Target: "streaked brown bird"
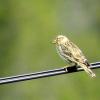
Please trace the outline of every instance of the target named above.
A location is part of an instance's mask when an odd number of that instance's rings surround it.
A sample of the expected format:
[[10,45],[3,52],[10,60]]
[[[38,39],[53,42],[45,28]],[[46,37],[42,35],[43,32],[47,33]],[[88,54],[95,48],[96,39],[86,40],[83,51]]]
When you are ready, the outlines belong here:
[[56,44],[56,47],[57,51],[62,59],[63,59],[68,62],[73,63],[76,65],[77,65],[83,68],[86,72],[88,74],[92,77],[96,77],[95,72],[94,74],[90,68],[91,65],[89,64],[87,59],[85,57],[80,49],[72,42],[65,36],[61,35],[58,35],[54,41],[52,42]]

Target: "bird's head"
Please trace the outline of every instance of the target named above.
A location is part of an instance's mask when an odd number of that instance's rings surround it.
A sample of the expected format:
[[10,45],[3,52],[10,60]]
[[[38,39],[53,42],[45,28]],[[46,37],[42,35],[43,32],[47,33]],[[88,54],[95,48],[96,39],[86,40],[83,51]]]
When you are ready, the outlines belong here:
[[54,39],[52,43],[57,44],[61,44],[66,42],[69,41],[67,37],[62,35],[59,35],[55,38],[57,39]]

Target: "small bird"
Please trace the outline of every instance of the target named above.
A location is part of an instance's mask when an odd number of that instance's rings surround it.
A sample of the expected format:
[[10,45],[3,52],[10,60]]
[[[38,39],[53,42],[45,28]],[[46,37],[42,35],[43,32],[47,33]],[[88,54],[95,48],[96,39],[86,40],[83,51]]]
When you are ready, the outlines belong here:
[[78,47],[79,46],[77,46],[72,42],[65,36],[61,35],[58,35],[54,41],[52,42],[57,45],[56,46],[57,51],[59,54],[61,58],[70,63],[74,63],[74,64],[79,66],[83,68],[86,72],[88,74],[92,77],[96,77],[95,72],[94,74],[90,68],[91,65],[89,64],[87,59],[85,57],[82,52]]

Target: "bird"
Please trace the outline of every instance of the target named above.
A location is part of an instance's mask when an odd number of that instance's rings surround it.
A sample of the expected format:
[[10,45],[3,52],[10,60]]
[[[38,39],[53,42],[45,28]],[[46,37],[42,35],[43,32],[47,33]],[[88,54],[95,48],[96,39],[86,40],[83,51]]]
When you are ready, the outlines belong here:
[[[79,47],[66,37],[67,36],[62,35],[58,35],[53,41],[53,42],[56,46],[57,51],[61,58],[65,60],[65,61],[70,63],[71,65],[72,63],[83,68],[87,74],[93,78],[94,77],[96,77],[95,73],[90,69],[91,65],[90,64]],[[67,67],[66,68],[67,70]]]

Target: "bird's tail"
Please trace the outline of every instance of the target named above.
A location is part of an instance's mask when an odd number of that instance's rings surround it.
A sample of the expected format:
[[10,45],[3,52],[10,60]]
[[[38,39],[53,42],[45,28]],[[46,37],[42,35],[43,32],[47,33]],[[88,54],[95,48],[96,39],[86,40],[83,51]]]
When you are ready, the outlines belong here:
[[86,72],[87,74],[93,78],[96,77],[95,73],[93,73],[93,72],[89,67],[89,65],[87,68],[87,66],[83,64],[79,64]]

